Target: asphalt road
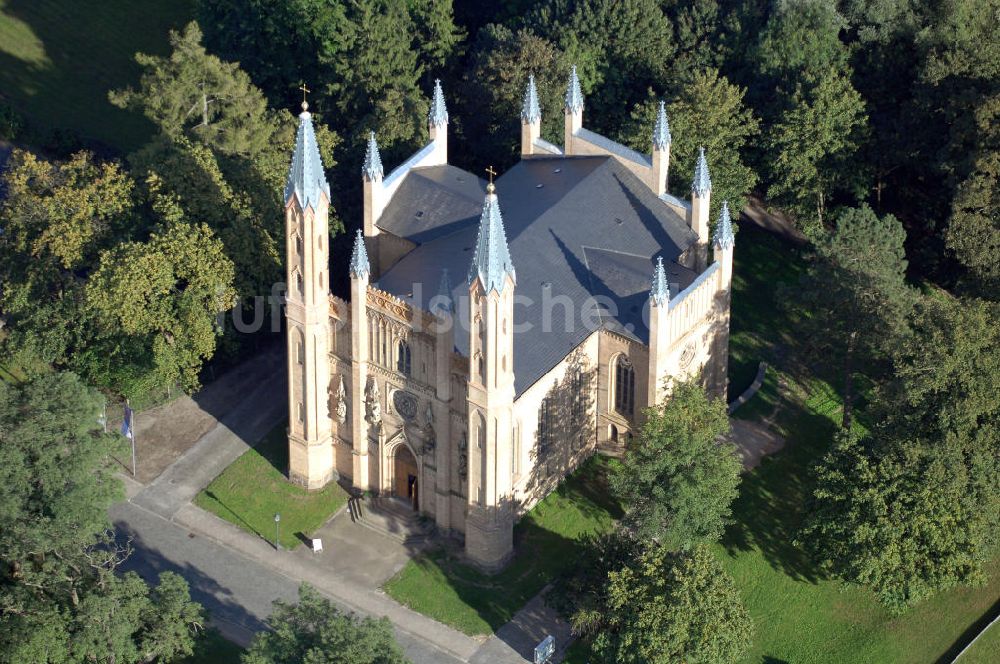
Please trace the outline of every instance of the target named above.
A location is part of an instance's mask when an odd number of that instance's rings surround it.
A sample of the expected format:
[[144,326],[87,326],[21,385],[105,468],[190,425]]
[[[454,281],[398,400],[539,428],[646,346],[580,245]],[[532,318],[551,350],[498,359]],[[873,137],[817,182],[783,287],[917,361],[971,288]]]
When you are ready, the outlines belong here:
[[[111,508],[110,515],[120,537],[130,538],[134,551],[123,567],[136,572],[148,580],[154,580],[162,571],[174,571],[183,576],[190,585],[192,597],[209,611],[212,621],[228,639],[246,645],[254,632],[264,629],[264,619],[269,615],[273,600],[295,601],[299,582],[246,558],[233,550],[196,535],[152,512],[130,503],[120,503]],[[414,664],[462,664],[460,660],[415,636],[397,629],[395,636]]]

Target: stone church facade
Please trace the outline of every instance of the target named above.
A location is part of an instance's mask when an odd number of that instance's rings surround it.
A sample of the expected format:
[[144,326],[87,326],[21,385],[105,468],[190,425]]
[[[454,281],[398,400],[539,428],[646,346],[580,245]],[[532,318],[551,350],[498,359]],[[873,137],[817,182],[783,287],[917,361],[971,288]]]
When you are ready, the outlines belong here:
[[285,194],[286,214],[290,480],[315,490],[338,478],[358,489],[396,498],[434,521],[440,532],[462,536],[469,559],[484,570],[498,570],[510,559],[514,522],[599,447],[620,447],[641,424],[642,410],[665,399],[670,379],[698,375],[713,394],[725,395],[734,237],[726,206],[709,238],[710,177],[704,151],[699,155],[689,202],[670,195],[667,186],[671,138],[663,105],[653,129],[651,155],[637,153],[583,128],[584,102],[574,68],[566,91],[564,143],[560,148],[540,138],[541,118],[533,79],[528,82],[521,118],[521,161],[493,184],[447,163],[448,116],[440,84],[435,86],[429,118],[430,142],[386,176],[374,134],[370,137],[363,167],[364,223],[356,238],[349,266],[350,294],[349,302],[330,294],[328,211],[331,197],[305,103]]

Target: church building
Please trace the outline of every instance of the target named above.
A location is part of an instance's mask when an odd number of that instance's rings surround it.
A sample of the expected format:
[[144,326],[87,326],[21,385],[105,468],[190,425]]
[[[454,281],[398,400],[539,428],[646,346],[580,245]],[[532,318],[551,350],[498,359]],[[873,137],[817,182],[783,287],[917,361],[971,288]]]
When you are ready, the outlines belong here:
[[[521,161],[493,182],[448,164],[448,115],[440,83],[435,84],[428,121],[430,142],[386,175],[374,133],[369,138],[363,168],[364,218],[348,265],[330,265],[328,218],[330,195],[307,104],[303,104],[286,194],[289,479],[313,490],[339,479],[359,490],[398,500],[433,521],[440,533],[461,537],[470,562],[489,572],[502,568],[513,554],[513,523],[598,448],[620,449],[642,423],[642,410],[666,399],[671,379],[697,376],[712,394],[724,396],[727,384],[729,317],[734,237],[728,207],[724,204],[712,238],[709,233],[710,176],[704,151],[699,152],[689,202],[668,193],[671,136],[663,103],[651,133],[651,154],[640,154],[583,127],[584,100],[574,67],[566,90],[564,144],[556,147],[540,137],[541,117],[534,80],[528,80],[521,116]],[[346,301],[330,293],[329,269],[350,271],[350,299]]]

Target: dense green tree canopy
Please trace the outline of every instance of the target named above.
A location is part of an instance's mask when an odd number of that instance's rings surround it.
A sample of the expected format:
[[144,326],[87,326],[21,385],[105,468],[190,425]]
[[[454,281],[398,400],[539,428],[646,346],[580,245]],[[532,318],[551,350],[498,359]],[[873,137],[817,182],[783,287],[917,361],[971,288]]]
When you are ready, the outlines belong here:
[[647,411],[647,417],[636,442],[629,448],[611,478],[611,488],[626,509],[624,520],[639,541],[655,540],[669,549],[685,548],[702,541],[715,541],[720,537],[731,511],[730,506],[737,494],[741,464],[733,444],[724,438],[730,433],[725,403],[708,398],[700,384],[690,381],[674,384],[666,404]]
[[408,660],[395,640],[391,624],[388,619],[360,618],[340,611],[310,586],[303,584],[299,590],[298,604],[288,604],[279,601],[274,603],[274,611],[267,621],[271,630],[258,633],[243,658],[244,664],[298,664],[305,662],[312,664],[407,664]]
[[801,293],[812,314],[803,324],[806,338],[831,375],[840,375],[844,404],[843,427],[850,428],[854,396],[853,383],[856,372],[863,367],[872,371],[875,362],[886,360],[896,348],[900,337],[906,332],[907,318],[915,298],[904,277],[907,265],[903,245],[905,233],[900,223],[890,215],[880,217],[865,205],[863,208],[844,210],[837,218],[835,229],[816,243],[816,252],[801,285]]
[[0,382],[0,517],[5,525],[0,531],[0,662],[116,662],[122,664],[164,660],[191,653],[195,633],[203,622],[202,609],[190,600],[186,583],[176,574],[164,573],[156,587],[150,588],[135,574],[115,575],[115,569],[129,552],[113,542],[106,509],[124,495],[109,458],[121,439],[103,432],[98,422],[104,399],[70,373],[49,373],[16,387]]
[[610,664],[666,664],[674,662],[704,662],[733,663],[742,661],[752,643],[753,624],[732,581],[708,547],[700,544],[687,552],[670,553],[666,548],[653,545],[622,567],[609,573],[605,592],[604,625],[593,641],[594,661]]

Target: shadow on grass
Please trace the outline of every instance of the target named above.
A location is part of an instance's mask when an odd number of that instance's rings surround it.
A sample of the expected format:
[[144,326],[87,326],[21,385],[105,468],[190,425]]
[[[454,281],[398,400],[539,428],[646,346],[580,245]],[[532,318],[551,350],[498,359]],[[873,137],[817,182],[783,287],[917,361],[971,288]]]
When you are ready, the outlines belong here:
[[231,507],[222,500],[212,490],[205,490],[204,495],[213,501],[232,516],[235,521],[244,529],[264,539],[264,535],[256,529]]
[[[968,627],[956,640],[952,645],[941,657],[936,660],[935,664],[950,664],[968,644],[998,616],[1000,616],[1000,599],[998,599],[989,610],[984,613],[981,618]],[[1000,629],[1000,625],[997,625],[990,629]],[[977,643],[977,649],[982,641],[981,638]]]

